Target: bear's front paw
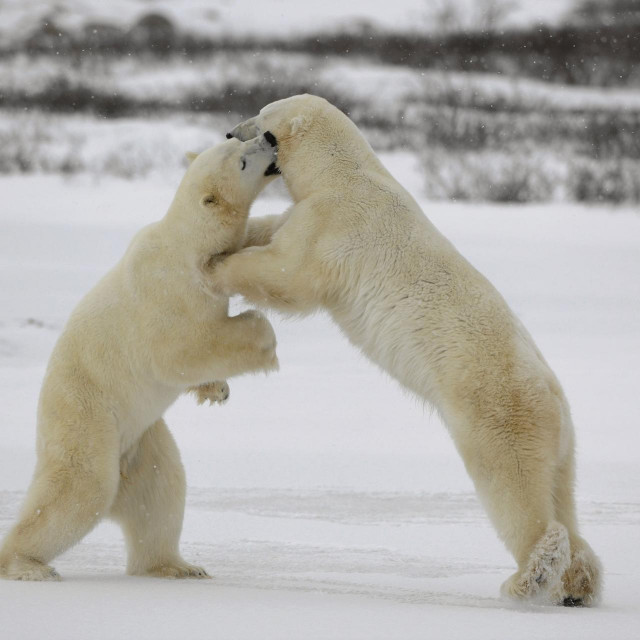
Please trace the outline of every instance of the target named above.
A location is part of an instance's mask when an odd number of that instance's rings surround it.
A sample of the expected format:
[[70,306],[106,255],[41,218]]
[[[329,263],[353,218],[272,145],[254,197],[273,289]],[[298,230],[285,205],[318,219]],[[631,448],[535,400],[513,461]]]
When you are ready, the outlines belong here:
[[244,364],[247,370],[273,371],[279,368],[278,360],[276,354],[276,337],[272,326],[265,316],[259,311],[252,309],[231,318],[232,322],[236,323],[246,337],[245,360]]
[[279,363],[276,351],[276,344],[275,340],[262,347],[259,353],[259,359],[260,357],[258,368],[265,372],[279,371]]
[[230,390],[226,381],[216,381],[204,384],[190,389],[189,391],[193,392],[197,399],[198,404],[203,404],[208,401],[210,405],[217,403],[222,404],[226,402],[230,394]]
[[228,269],[225,264],[225,259],[229,254],[218,254],[211,257],[205,264],[202,270],[202,288],[210,295],[229,297],[232,293],[231,285],[228,275]]
[[251,309],[243,313],[246,318],[256,339],[257,345],[260,350],[266,352],[275,352],[277,342],[275,332],[270,322],[263,313],[255,309]]

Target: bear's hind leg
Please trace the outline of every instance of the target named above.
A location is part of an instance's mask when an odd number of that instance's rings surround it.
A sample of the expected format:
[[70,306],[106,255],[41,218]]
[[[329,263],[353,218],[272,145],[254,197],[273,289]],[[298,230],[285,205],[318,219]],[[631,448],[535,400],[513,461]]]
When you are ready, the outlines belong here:
[[503,595],[519,599],[530,599],[558,603],[561,579],[569,564],[569,542],[568,533],[564,525],[555,521],[552,494],[554,455],[550,446],[542,438],[518,438],[513,431],[501,433],[498,426],[490,431],[473,430],[471,439],[459,447],[468,471],[474,481],[479,495],[499,535],[518,562],[518,571],[504,583],[501,590]]
[[602,584],[602,569],[600,561],[589,545],[578,533],[575,503],[574,498],[574,469],[573,450],[559,467],[555,477],[554,498],[556,517],[558,521],[565,525],[569,533],[571,552],[570,565],[563,575],[562,583],[562,601],[565,606],[592,606],[598,602],[601,594]]
[[182,528],[186,487],[185,475],[176,443],[162,418],[147,429],[133,449],[122,458],[120,488],[111,510],[111,517],[120,523],[125,533],[128,553],[127,572],[132,575],[149,575],[159,577],[182,578],[189,577],[208,578],[206,571],[183,560],[179,552],[179,540]]
[[47,563],[82,539],[104,516],[109,509],[117,490],[118,482],[117,442],[105,442],[104,455],[85,459],[82,454],[82,446],[72,452],[64,451],[62,457],[53,460],[46,450],[42,453],[17,524],[11,529],[0,550],[0,577],[18,580],[59,580],[61,576]]

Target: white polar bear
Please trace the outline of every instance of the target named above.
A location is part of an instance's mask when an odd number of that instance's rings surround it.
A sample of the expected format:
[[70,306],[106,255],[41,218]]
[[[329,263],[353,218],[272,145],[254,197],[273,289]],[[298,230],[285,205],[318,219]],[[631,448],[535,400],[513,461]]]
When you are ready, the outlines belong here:
[[349,339],[404,386],[435,405],[447,425],[497,531],[518,563],[518,570],[503,586],[503,594],[523,598],[536,598],[570,605],[595,603],[600,591],[601,573],[598,559],[578,532],[574,502],[574,435],[568,405],[560,385],[529,335],[493,286],[458,253],[425,216],[415,201],[386,170],[356,127],[344,114],[321,98],[304,94],[276,102],[264,107],[259,115],[237,126],[229,135],[244,140],[263,133],[279,145],[277,165],[296,204],[284,214],[249,222],[248,243],[255,245],[225,259],[209,277],[213,289],[230,295],[238,292],[256,304],[267,304],[288,312],[309,312],[320,306],[327,308]]
[[232,251],[243,245],[250,204],[269,178],[265,174],[277,151],[263,138],[245,142],[233,140],[201,153],[192,161],[164,218],[138,232],[121,261],[88,293],[73,312],[52,353],[41,392],[38,410],[37,467],[20,516],[0,550],[0,576],[21,580],[54,580],[60,577],[48,563],[88,533],[102,517],[112,517],[124,527],[128,550],[128,573],[172,577],[207,577],[206,571],[182,560],[178,549],[184,509],[185,477],[179,453],[162,415],[181,393],[203,384],[195,390],[200,401],[227,399],[227,383],[212,382],[245,373],[276,370],[275,337],[270,323],[256,310],[228,318],[228,297],[212,296],[201,283],[202,265],[215,254]]

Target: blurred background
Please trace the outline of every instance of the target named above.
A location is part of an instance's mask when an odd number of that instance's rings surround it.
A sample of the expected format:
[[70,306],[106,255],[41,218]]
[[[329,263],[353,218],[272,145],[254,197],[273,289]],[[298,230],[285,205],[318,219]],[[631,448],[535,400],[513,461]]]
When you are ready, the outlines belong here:
[[423,197],[444,200],[508,202],[565,201],[628,203],[640,202],[640,0],[383,0],[325,0],[319,4],[288,0],[260,2],[244,0],[0,0],[0,173],[86,174],[136,179],[152,174],[180,175],[185,150],[200,150],[221,140],[229,126],[253,114],[272,100],[303,92],[322,95],[344,110],[359,125],[377,152],[400,153],[415,160]]

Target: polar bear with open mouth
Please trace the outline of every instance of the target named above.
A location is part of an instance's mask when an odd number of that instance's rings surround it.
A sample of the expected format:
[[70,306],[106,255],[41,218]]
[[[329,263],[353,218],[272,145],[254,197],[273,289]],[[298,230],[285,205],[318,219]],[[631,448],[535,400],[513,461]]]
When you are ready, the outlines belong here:
[[302,94],[264,106],[259,115],[238,125],[228,136],[246,140],[262,134],[278,145],[277,164],[295,203],[285,214],[250,221],[246,248],[217,265],[209,279],[212,289],[226,295],[241,294],[250,302],[294,313],[310,312],[324,306],[355,346],[412,392],[433,404],[445,421],[492,522],[518,564],[518,571],[503,584],[503,593],[512,597],[573,605],[594,605],[600,594],[601,570],[597,557],[578,532],[574,499],[574,433],[568,405],[559,383],[530,336],[492,284],[468,263],[431,223],[408,192],[389,174],[351,120],[322,98]]
[[225,401],[229,391],[223,379],[249,372],[270,371],[278,368],[274,330],[261,313],[251,310],[229,318],[227,297],[211,294],[202,284],[202,265],[214,255],[233,251],[243,245],[250,205],[269,178],[277,151],[264,136],[248,142],[232,140],[199,154],[191,163],[164,219],[139,231],[120,262],[86,295],[73,312],[52,353],[40,395],[38,412],[37,467],[19,519],[0,547],[0,577],[22,580],[59,580],[59,575],[48,563],[86,535],[104,516],[117,520],[124,529],[128,551],[128,574],[168,577],[207,577],[206,571],[183,560],[178,549],[185,503],[185,476],[178,449],[161,415],[184,391],[194,391],[200,401]]

